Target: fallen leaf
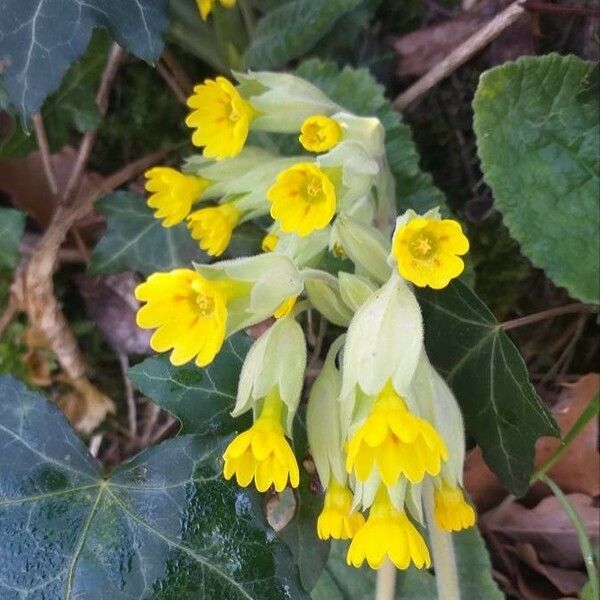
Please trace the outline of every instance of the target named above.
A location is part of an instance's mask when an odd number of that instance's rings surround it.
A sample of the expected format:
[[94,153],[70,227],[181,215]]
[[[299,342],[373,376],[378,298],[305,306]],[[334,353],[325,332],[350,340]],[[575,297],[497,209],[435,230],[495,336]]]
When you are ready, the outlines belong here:
[[265,517],[270,526],[277,532],[283,530],[293,518],[295,514],[297,506],[297,501],[293,491],[289,488],[286,489],[280,493],[274,493],[267,498],[265,505]]

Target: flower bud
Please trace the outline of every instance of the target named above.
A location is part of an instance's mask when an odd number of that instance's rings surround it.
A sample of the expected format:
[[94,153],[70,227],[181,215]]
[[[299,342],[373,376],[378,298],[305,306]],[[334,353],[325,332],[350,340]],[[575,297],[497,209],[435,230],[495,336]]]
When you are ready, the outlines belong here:
[[339,290],[342,301],[353,311],[357,311],[372,294],[376,291],[376,287],[365,278],[354,274],[343,272],[338,273]]
[[344,327],[348,326],[353,315],[352,311],[345,305],[341,297],[337,278],[325,272],[311,269],[306,269],[302,271],[305,284],[305,289],[309,299],[315,308],[332,323]]

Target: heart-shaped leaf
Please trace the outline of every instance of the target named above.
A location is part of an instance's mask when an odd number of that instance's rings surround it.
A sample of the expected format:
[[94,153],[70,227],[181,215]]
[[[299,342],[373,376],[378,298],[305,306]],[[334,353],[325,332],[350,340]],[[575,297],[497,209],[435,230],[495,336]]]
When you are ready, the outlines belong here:
[[195,436],[182,436],[145,451],[103,479],[99,467],[57,408],[10,376],[0,380],[0,591],[2,599],[33,597],[89,600],[145,598],[173,600],[182,598],[248,600],[306,598],[288,550],[264,524],[256,497],[221,479],[223,439]]

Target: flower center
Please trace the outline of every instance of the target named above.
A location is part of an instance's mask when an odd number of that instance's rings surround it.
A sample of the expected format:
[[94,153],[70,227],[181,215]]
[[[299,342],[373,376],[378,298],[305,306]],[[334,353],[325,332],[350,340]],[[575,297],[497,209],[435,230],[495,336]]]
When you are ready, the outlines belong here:
[[196,299],[197,306],[199,311],[200,315],[204,317],[209,316],[214,312],[215,307],[215,303],[214,299],[210,296],[203,294],[199,293]]
[[322,193],[322,185],[320,179],[311,175],[308,180],[306,187],[306,192],[308,196],[311,201],[317,200]]
[[409,253],[415,258],[423,260],[431,258],[436,252],[438,244],[434,235],[426,231],[418,231],[412,238],[409,243]]
[[241,117],[240,112],[238,111],[233,103],[231,103],[230,106],[230,111],[228,117],[229,121],[233,123],[236,123]]

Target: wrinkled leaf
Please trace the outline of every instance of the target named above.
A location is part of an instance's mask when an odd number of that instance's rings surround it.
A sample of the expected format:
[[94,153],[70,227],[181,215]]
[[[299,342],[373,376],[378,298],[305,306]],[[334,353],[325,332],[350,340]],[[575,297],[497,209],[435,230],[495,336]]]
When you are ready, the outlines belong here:
[[[97,30],[94,34],[85,55],[68,70],[58,90],[47,98],[41,110],[43,121],[51,151],[57,151],[68,142],[69,136],[73,129],[81,133],[98,126],[101,120],[101,116],[95,98],[101,74],[105,64],[110,40],[106,32]],[[37,147],[36,139],[32,132],[25,132],[15,118],[11,124],[12,134],[0,143],[0,160],[25,156]]]
[[199,368],[192,362],[180,367],[173,366],[166,355],[151,357],[129,369],[128,376],[137,388],[157,404],[177,417],[182,424],[181,433],[228,433],[245,428],[248,419],[234,419],[229,415],[236,401],[237,385],[243,361],[253,340],[243,332],[239,332],[227,340],[214,362],[206,368]]
[[[462,600],[499,600],[503,597],[492,578],[490,560],[482,538],[476,528],[470,529],[453,535],[454,547]],[[346,565],[346,543],[336,542],[332,544],[330,556],[323,573],[312,593],[312,600],[375,600],[376,573],[365,566],[357,570]],[[438,598],[434,576],[426,570],[419,570],[412,567],[405,571],[398,571],[397,576],[395,600],[433,600]]]
[[440,190],[433,185],[431,176],[420,170],[419,158],[410,129],[402,120],[400,115],[385,98],[383,88],[366,69],[355,69],[347,67],[340,71],[334,63],[314,59],[303,62],[297,69],[297,74],[312,82],[326,93],[336,102],[359,115],[376,116],[382,121],[386,131],[386,153],[391,170],[396,179],[396,194],[398,209],[400,213],[410,207],[421,213],[438,205],[445,210],[445,199]]
[[220,475],[223,441],[200,436],[183,436],[149,449],[115,470],[108,479],[103,479],[98,465],[56,408],[37,393],[31,392],[11,376],[0,379],[0,505],[0,597],[7,600],[28,597],[126,600],[131,598],[176,599],[182,598],[248,600],[306,598],[287,549],[265,526],[253,496],[222,480]]
[[0,267],[14,268],[18,262],[20,254],[19,248],[25,225],[25,214],[17,210],[5,208],[0,208]]
[[5,66],[3,73],[3,84],[10,102],[25,120],[41,107],[46,96],[57,88],[69,66],[81,56],[88,44],[94,27],[106,27],[118,43],[134,54],[150,63],[158,58],[163,46],[162,38],[168,23],[167,0],[53,0],[6,0],[3,4],[0,26],[0,58]]
[[95,204],[95,208],[107,217],[107,230],[93,252],[90,267],[90,272],[104,274],[132,270],[140,272],[146,275],[158,271],[165,271],[178,267],[191,268],[191,261],[204,262],[206,256],[201,253],[196,242],[191,237],[184,222],[172,228],[164,228],[159,220],[155,219],[152,211],[147,205],[143,197],[128,192],[116,192],[105,197]]
[[426,347],[432,362],[452,388],[460,404],[467,428],[482,449],[484,459],[512,493],[522,495],[527,490],[532,472],[537,438],[546,435],[558,436],[559,430],[547,408],[543,405],[529,381],[525,365],[517,350],[485,305],[465,284],[457,280],[443,290],[421,290],[418,295],[423,309]]
[[564,57],[553,54],[543,57],[526,57],[483,73],[473,102],[478,149],[485,178],[494,193],[495,204],[502,214],[511,234],[521,245],[522,251],[558,285],[566,287],[571,295],[585,301],[600,302],[600,261],[597,250],[600,245],[600,212],[598,191],[600,187],[600,108],[597,95],[584,93],[593,85],[594,65],[573,56]]
[[303,0],[291,0],[270,11],[260,20],[251,43],[244,57],[245,66],[249,68],[266,69],[279,67],[309,51],[319,41],[332,30],[337,20],[360,4],[360,0],[313,0],[308,3]]

